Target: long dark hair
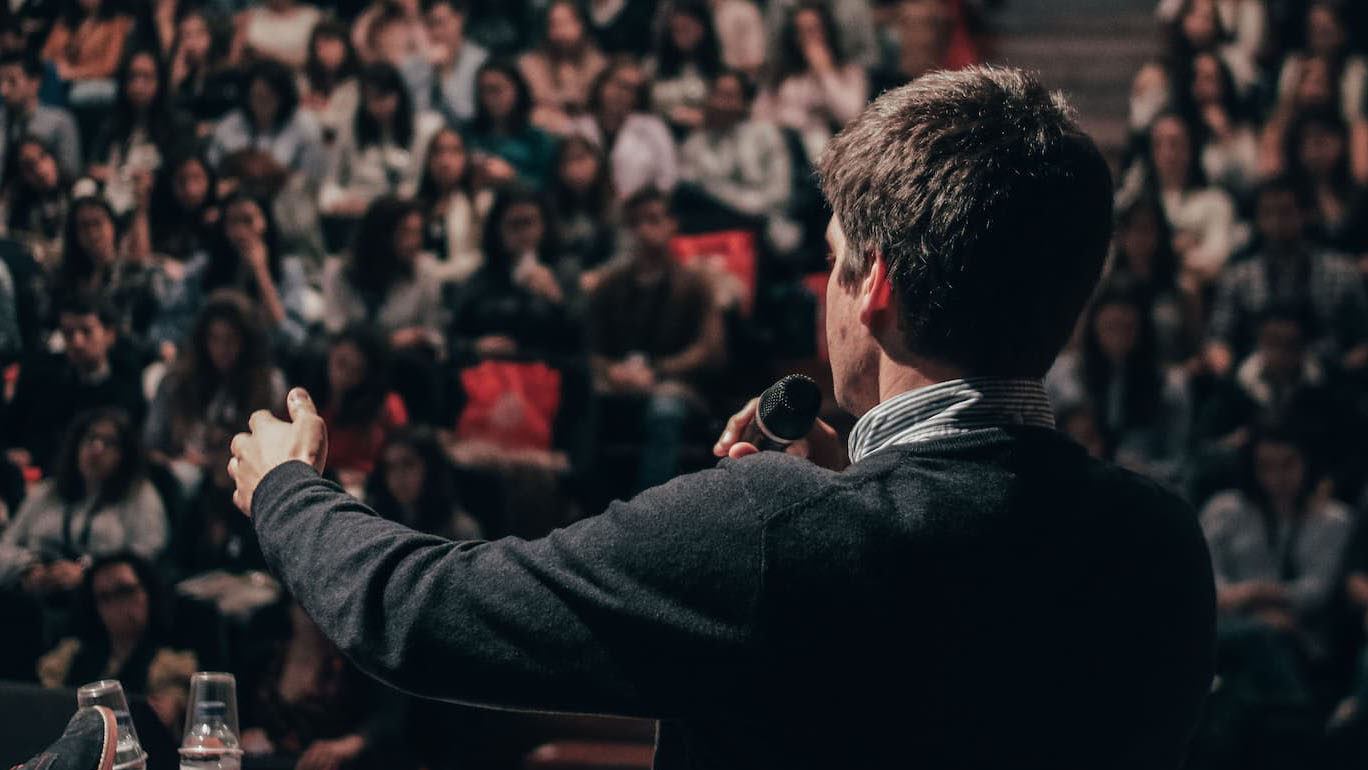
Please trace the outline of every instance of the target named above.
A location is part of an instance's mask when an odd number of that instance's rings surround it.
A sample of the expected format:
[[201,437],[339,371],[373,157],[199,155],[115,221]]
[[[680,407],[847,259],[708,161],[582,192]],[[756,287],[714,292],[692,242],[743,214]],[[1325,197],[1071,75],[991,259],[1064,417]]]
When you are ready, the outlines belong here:
[[[204,418],[206,406],[215,393],[224,387],[241,410],[243,424],[251,411],[272,407],[274,369],[268,335],[260,312],[246,295],[232,289],[221,289],[210,294],[196,318],[188,339],[168,376],[172,377],[171,410],[173,434],[180,435],[192,425]],[[226,322],[235,329],[241,340],[239,356],[232,370],[225,373],[214,368],[207,351],[207,337],[210,325],[216,321]]]
[[1247,500],[1255,504],[1264,523],[1269,544],[1275,543],[1278,526],[1277,516],[1258,479],[1257,460],[1257,449],[1261,443],[1275,443],[1294,447],[1301,456],[1304,467],[1304,478],[1296,499],[1296,507],[1299,514],[1307,513],[1306,506],[1321,478],[1321,470],[1318,456],[1314,450],[1308,432],[1294,427],[1291,423],[1274,419],[1260,422],[1254,426],[1251,436],[1241,451],[1240,461],[1241,479],[1240,490]]
[[[107,568],[127,564],[147,597],[148,609],[148,625],[133,658],[124,663],[124,668],[132,677],[124,684],[131,692],[140,693],[146,688],[146,668],[158,646],[171,637],[173,628],[171,606],[165,585],[153,564],[140,556],[127,551],[97,558],[85,572],[78,594],[73,617],[73,631],[83,645],[69,675],[92,677],[107,664],[112,641],[100,616],[94,590],[94,579]],[[123,680],[123,672],[114,672]],[[69,680],[67,684],[73,685],[79,682]],[[142,669],[135,672],[131,667]]]
[[1302,109],[1293,119],[1287,130],[1283,149],[1285,162],[1284,167],[1290,170],[1299,183],[1308,189],[1314,189],[1309,174],[1302,166],[1300,159],[1300,150],[1305,132],[1311,127],[1319,127],[1337,134],[1343,142],[1343,158],[1330,181],[1335,193],[1347,197],[1353,190],[1354,184],[1350,169],[1350,130],[1339,109],[1327,105]]
[[[196,243],[202,243],[207,236],[205,218],[206,212],[217,205],[217,181],[215,169],[201,153],[192,152],[179,155],[162,165],[157,174],[151,194],[152,205],[148,209],[150,236],[155,248],[160,248],[168,242],[189,233]],[[197,209],[190,211],[182,209],[174,192],[175,178],[181,168],[190,163],[198,164],[206,175],[208,184],[204,200]],[[188,257],[188,253],[176,253],[171,256],[181,259]]]
[[[1090,401],[1099,405],[1108,403],[1107,394],[1111,381],[1119,374],[1126,378],[1123,429],[1153,423],[1162,405],[1164,374],[1159,357],[1156,336],[1142,292],[1134,282],[1117,275],[1100,288],[1088,310],[1081,351],[1084,382]],[[1120,305],[1134,308],[1138,316],[1139,330],[1136,344],[1119,373],[1102,350],[1096,330],[1096,321],[1103,308]]]
[[[86,17],[86,13],[81,7],[80,0],[64,0],[61,7],[61,19],[74,30]],[[118,10],[116,0],[98,0],[98,6],[92,15],[96,19],[109,19],[116,15]]]
[[772,81],[776,87],[788,77],[802,74],[808,70],[807,62],[797,38],[796,20],[799,13],[812,12],[818,14],[835,66],[840,67],[844,62],[839,29],[827,4],[810,0],[806,0],[793,7],[787,14],[780,39],[780,47]]
[[[583,211],[588,213],[598,221],[610,216],[614,198],[611,174],[606,156],[600,147],[582,136],[573,135],[562,140],[557,150],[554,168],[551,205],[557,219],[570,212]],[[584,193],[575,192],[565,185],[562,179],[562,169],[569,151],[576,148],[586,149],[597,158],[599,172],[597,178],[590,189]]]
[[227,31],[229,24],[221,15],[199,3],[181,8],[177,15],[177,32],[172,44],[172,50],[168,53],[167,60],[173,60],[181,43],[180,38],[179,24],[191,16],[198,16],[204,23],[210,38],[210,46],[203,65],[207,72],[215,72],[222,68],[230,51],[231,37]]
[[518,255],[510,253],[504,245],[501,230],[502,221],[515,205],[529,204],[536,206],[542,212],[544,236],[538,247],[538,255],[544,259],[550,257],[554,249],[553,222],[548,204],[541,194],[525,187],[511,186],[500,191],[486,216],[482,234],[481,245],[485,258],[481,271],[492,277],[511,282],[514,262]]
[[469,156],[469,147],[463,134],[454,128],[446,126],[433,133],[424,150],[424,166],[414,198],[423,205],[430,207],[438,203],[443,193],[429,169],[436,143],[445,135],[456,136],[461,143],[467,158],[462,179],[457,182],[457,188],[468,195],[473,194],[473,178]]
[[[267,130],[278,131],[292,119],[299,105],[299,95],[297,83],[293,72],[287,65],[269,58],[263,58],[255,61],[250,65],[242,82],[241,101],[240,107],[255,134]],[[251,85],[258,80],[262,81],[276,93],[279,103],[274,125],[269,127],[257,126],[248,102]]]
[[1115,261],[1114,270],[1131,278],[1136,282],[1138,291],[1150,302],[1158,292],[1176,289],[1181,262],[1173,247],[1173,237],[1172,226],[1156,193],[1148,190],[1116,212],[1117,231],[1130,226],[1136,218],[1145,214],[1152,215],[1157,226],[1155,252],[1151,259],[1150,277],[1146,280],[1141,278],[1130,263],[1130,256],[1121,250],[1118,238],[1114,252]]
[[1200,110],[1192,93],[1192,89],[1196,72],[1196,57],[1208,56],[1216,63],[1221,90],[1220,105],[1232,123],[1242,123],[1251,120],[1249,106],[1241,96],[1232,71],[1217,51],[1205,50],[1196,53],[1192,60],[1175,64],[1174,78],[1182,77],[1181,88],[1175,89],[1176,110],[1183,114],[1189,123],[1202,124]]
[[[261,213],[265,223],[265,231],[262,237],[268,256],[268,268],[273,280],[279,282],[282,272],[280,238],[271,209],[263,200],[242,190],[231,194],[222,201],[217,233],[213,237],[210,252],[210,261],[203,280],[204,288],[209,291],[227,287],[244,288],[237,285],[241,267],[241,259],[227,234],[228,211],[239,202],[249,202],[256,206]],[[251,282],[249,290],[255,292],[255,283]]]
[[410,448],[424,464],[424,484],[417,504],[416,520],[403,523],[421,531],[433,534],[442,534],[451,528],[453,514],[461,505],[454,481],[452,468],[436,435],[429,428],[405,426],[392,431],[381,448],[367,486],[367,499],[378,513],[392,520],[398,520],[401,507],[388,488],[385,457],[390,447],[403,446]]
[[380,143],[383,135],[378,120],[366,109],[365,91],[369,88],[398,95],[398,105],[393,117],[392,132],[395,143],[406,148],[412,143],[414,131],[414,109],[413,102],[402,76],[393,65],[382,61],[368,65],[362,72],[360,78],[361,97],[355,113],[354,126],[357,147],[362,148]]
[[495,128],[494,119],[488,112],[478,94],[479,83],[486,72],[499,72],[511,81],[515,91],[515,102],[513,110],[508,120],[508,128],[514,133],[524,130],[529,126],[533,107],[533,101],[530,88],[516,65],[507,59],[492,58],[479,68],[476,78],[477,95],[475,115],[471,127],[478,133],[488,133]]
[[79,413],[68,426],[56,459],[54,477],[54,488],[59,498],[68,503],[76,503],[86,498],[91,490],[86,489],[85,481],[79,470],[79,452],[85,436],[92,426],[101,422],[108,422],[114,425],[119,436],[120,464],[100,490],[100,500],[107,503],[123,500],[144,477],[144,461],[140,438],[128,415],[118,408],[98,408]]
[[578,49],[570,53],[577,60],[582,60],[595,46],[590,24],[581,5],[573,0],[553,0],[546,5],[540,20],[540,33],[539,48],[548,58],[555,59],[554,52],[550,44],[550,20],[552,11],[558,6],[568,7],[575,15],[581,27],[581,39]]
[[[352,44],[348,27],[342,21],[328,17],[319,21],[315,26],[310,36],[306,61],[304,67],[304,77],[310,88],[316,91],[327,94],[349,77],[356,76],[360,70],[360,61]],[[323,38],[335,39],[343,43],[345,50],[343,61],[336,71],[330,73],[324,69],[318,58],[316,50],[317,42]]]
[[[338,426],[364,426],[375,422],[381,413],[390,388],[387,373],[388,348],[383,337],[369,324],[354,324],[333,337],[328,346],[323,364],[324,372],[318,380],[316,396],[320,404],[328,405],[340,396],[340,402],[336,420]],[[344,344],[350,344],[357,348],[365,359],[364,379],[349,391],[343,394],[333,393],[330,379],[327,375],[328,358],[333,350]]]
[[127,95],[127,84],[133,61],[140,56],[146,56],[151,59],[156,73],[157,89],[152,101],[147,107],[145,128],[152,141],[160,151],[164,152],[181,138],[174,136],[175,132],[168,93],[170,85],[166,66],[153,48],[145,47],[130,50],[122,60],[118,74],[118,89],[114,109],[110,116],[111,137],[117,142],[127,142],[136,125],[135,110]]
[[114,228],[116,243],[119,233],[119,221],[108,202],[100,196],[89,195],[73,200],[66,219],[62,247],[62,256],[56,277],[56,288],[60,291],[73,291],[78,289],[95,276],[100,267],[93,256],[86,251],[79,243],[78,234],[77,214],[80,209],[87,207],[98,208],[109,219]]
[[417,201],[390,195],[382,195],[371,202],[358,223],[344,270],[344,277],[372,308],[378,307],[393,284],[401,278],[410,274],[410,267],[397,258],[394,248],[395,233],[402,220],[411,214],[423,214]]
[[[707,4],[701,0],[677,0],[668,6],[657,49],[655,77],[671,78],[679,75],[687,62],[692,61],[709,81],[723,70],[721,51],[712,17],[712,13]],[[687,54],[674,44],[670,29],[669,18],[674,14],[683,14],[694,18],[703,28],[703,35],[695,51]]]
[[1189,140],[1189,161],[1184,180],[1186,188],[1200,188],[1208,186],[1208,180],[1201,164],[1201,150],[1206,140],[1206,130],[1200,122],[1195,122],[1180,112],[1172,110],[1167,110],[1156,116],[1144,138],[1141,149],[1141,156],[1148,182],[1157,192],[1159,184],[1158,174],[1153,155],[1153,130],[1161,120],[1177,120],[1183,127]]

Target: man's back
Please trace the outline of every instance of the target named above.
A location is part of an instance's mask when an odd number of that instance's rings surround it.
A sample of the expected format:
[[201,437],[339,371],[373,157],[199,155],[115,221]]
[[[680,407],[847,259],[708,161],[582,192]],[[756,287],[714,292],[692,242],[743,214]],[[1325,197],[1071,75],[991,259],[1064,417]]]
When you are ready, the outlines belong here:
[[773,503],[764,517],[763,584],[754,634],[755,678],[747,682],[736,713],[663,725],[657,767],[1177,768],[1213,674],[1215,608],[1209,558],[1194,514],[1186,504],[1136,475],[1097,461],[1052,430],[988,430],[880,451],[840,475],[771,454],[756,460],[745,477]]

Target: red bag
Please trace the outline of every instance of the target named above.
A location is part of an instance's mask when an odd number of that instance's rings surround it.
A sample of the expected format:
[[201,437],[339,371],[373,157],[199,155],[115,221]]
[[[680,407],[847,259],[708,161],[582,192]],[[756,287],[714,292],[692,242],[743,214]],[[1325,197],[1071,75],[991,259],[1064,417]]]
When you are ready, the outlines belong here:
[[747,230],[724,230],[704,234],[675,236],[670,242],[670,248],[675,260],[682,264],[702,269],[714,266],[740,282],[744,290],[742,301],[742,313],[748,316],[753,306],[756,291],[757,251],[755,235]]
[[562,376],[559,371],[541,362],[524,362],[489,360],[461,371],[460,378],[467,396],[467,403],[457,422],[456,432],[458,439],[487,441],[506,449],[533,449],[548,450],[552,447],[553,429],[560,405]]

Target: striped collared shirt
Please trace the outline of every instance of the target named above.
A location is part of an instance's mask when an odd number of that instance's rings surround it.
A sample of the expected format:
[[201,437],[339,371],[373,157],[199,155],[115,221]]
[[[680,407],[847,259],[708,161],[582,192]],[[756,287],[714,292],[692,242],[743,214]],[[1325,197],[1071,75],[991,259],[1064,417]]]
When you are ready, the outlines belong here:
[[994,426],[1020,425],[1054,428],[1052,408],[1040,380],[984,377],[951,380],[903,393],[880,403],[858,420],[849,437],[849,455],[852,462],[857,462],[873,453],[890,446],[925,441]]

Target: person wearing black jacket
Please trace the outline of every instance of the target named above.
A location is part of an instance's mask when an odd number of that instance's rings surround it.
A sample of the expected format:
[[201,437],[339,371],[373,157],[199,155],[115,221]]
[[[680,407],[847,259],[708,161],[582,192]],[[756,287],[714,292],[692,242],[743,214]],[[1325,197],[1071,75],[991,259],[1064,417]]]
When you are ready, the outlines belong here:
[[261,412],[232,443],[236,504],[252,516],[267,562],[329,638],[371,675],[414,694],[499,707],[637,716],[659,719],[656,768],[1178,768],[1213,678],[1215,617],[1212,566],[1192,509],[1160,486],[1096,459],[1054,430],[1040,379],[1068,337],[1101,272],[1111,221],[1111,182],[1105,161],[1056,97],[1019,70],[972,68],[928,75],[882,96],[830,143],[819,169],[834,214],[826,235],[832,258],[826,325],[837,403],[860,418],[850,436],[848,466],[832,429],[819,421],[796,455],[757,451],[738,437],[754,416],[755,401],[732,418],[714,453],[729,456],[714,469],[676,478],[540,540],[452,543],[383,520],[318,475],[327,458],[322,422],[304,390],[291,392],[289,424]]

